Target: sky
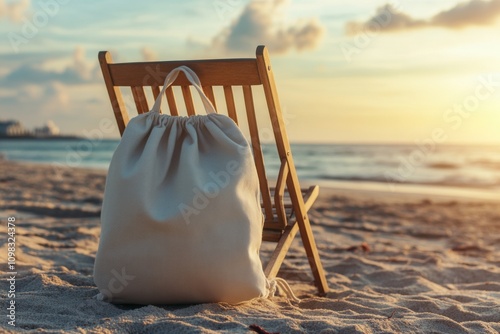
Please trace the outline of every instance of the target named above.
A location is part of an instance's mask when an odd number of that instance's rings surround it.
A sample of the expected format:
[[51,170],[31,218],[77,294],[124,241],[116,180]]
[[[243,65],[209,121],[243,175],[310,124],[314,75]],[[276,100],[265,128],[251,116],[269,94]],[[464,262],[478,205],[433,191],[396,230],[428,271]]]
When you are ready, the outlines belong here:
[[[100,128],[102,119],[114,119],[97,60],[99,50],[109,50],[116,62],[239,57],[254,57],[256,45],[265,44],[269,49],[290,139],[294,142],[379,143],[423,143],[431,141],[442,144],[467,143],[500,143],[500,0],[433,1],[325,0],[193,0],[189,1],[157,0],[146,1],[0,0],[0,119],[18,119],[29,129],[52,120],[64,133],[82,135]],[[117,127],[103,132],[104,137],[119,137]]]

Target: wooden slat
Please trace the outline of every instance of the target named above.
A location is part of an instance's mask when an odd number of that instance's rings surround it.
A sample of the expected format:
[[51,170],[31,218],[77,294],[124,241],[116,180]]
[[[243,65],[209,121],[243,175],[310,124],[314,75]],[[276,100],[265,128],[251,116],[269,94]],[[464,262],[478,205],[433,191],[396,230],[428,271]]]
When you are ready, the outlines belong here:
[[290,169],[290,174],[287,180],[287,186],[291,200],[294,206],[301,237],[316,284],[320,294],[326,294],[329,290],[328,285],[312,231],[302,195],[298,178],[292,156],[290,146],[286,132],[278,96],[273,72],[267,49],[263,46],[259,46],[256,52],[258,69],[261,78],[275,137],[277,147],[280,159],[286,158]]
[[[151,88],[153,95],[155,102],[160,93],[160,87],[158,86],[152,86]],[[161,113],[162,111],[161,106],[159,112]],[[153,102],[154,104],[154,101]]]
[[[239,85],[259,85],[261,82],[257,68],[256,59],[212,59],[210,60],[166,61],[110,64],[109,68],[114,86],[140,86],[163,85],[165,78],[170,71],[179,66],[184,65],[190,67],[198,76],[202,84],[210,86]],[[188,80],[182,75],[177,78],[173,85],[185,86],[189,84]]]
[[271,232],[263,231],[264,241],[278,241],[278,244],[267,264],[264,270],[265,275],[269,279],[275,278],[287,253],[299,228],[296,222],[291,226],[287,226],[283,233],[278,240],[275,240],[274,236]]
[[265,220],[268,221],[273,221],[272,204],[265,169],[263,155],[259,135],[253,99],[252,91],[250,86],[243,86],[243,92],[246,111],[253,152],[259,179],[261,193],[264,206]]
[[181,88],[184,100],[186,106],[187,112],[189,116],[195,115],[195,111],[192,97],[190,89],[190,86],[181,86]]
[[178,112],[177,108],[174,94],[171,86],[166,89],[165,94],[166,95],[169,108],[170,112],[170,115],[174,116],[178,116]]
[[281,163],[281,164],[278,176],[276,183],[276,187],[270,189],[271,196],[275,199],[272,207],[275,218],[265,221],[265,228],[272,230],[283,230],[287,225],[291,216],[293,211],[291,203],[285,203],[285,199],[289,201],[288,193],[285,191],[286,181],[289,172],[287,163],[285,158]]
[[155,101],[156,99],[160,93],[160,87],[158,86],[152,86],[151,88]]
[[283,231],[276,230],[270,229],[264,229],[263,231],[263,235],[262,240],[268,242],[279,242],[283,234]]
[[235,123],[238,124],[237,114],[236,111],[234,97],[233,93],[232,88],[231,86],[225,86],[223,87],[224,91],[224,94],[229,117],[232,118]]
[[141,86],[134,86],[136,87],[131,87],[132,92],[138,113],[141,114],[149,111],[149,110],[146,98],[144,91],[144,88]]
[[215,97],[214,93],[213,88],[212,86],[207,86],[203,85],[202,88],[205,94],[209,99],[212,103],[215,109],[217,110]]
[[[317,198],[319,194],[319,187],[318,185],[314,185],[307,188],[302,188],[301,190],[305,205],[306,210],[308,211],[312,206]],[[284,195],[284,202],[285,202],[284,206],[285,208],[289,208],[293,207],[293,205],[290,201],[289,192],[285,189]],[[275,196],[275,188],[271,186],[270,190],[271,196]]]
[[284,195],[286,180],[288,176],[289,170],[287,160],[283,159],[281,163],[280,169],[276,185],[274,196],[274,202],[278,220],[279,224],[279,227],[283,229],[288,223],[284,205]]
[[[319,185],[315,185],[308,188],[302,188],[301,190],[304,201],[304,205],[306,210],[308,212],[318,197],[319,193]],[[284,205],[286,216],[289,220],[293,218],[295,213],[293,204],[291,202],[288,191],[285,190],[283,197],[284,197]],[[270,188],[271,196],[276,196],[275,188]],[[273,206],[273,212],[277,212],[275,206]],[[268,225],[270,226],[275,222],[269,222]],[[263,203],[261,203],[261,207],[263,207]]]
[[109,68],[111,64],[112,60],[111,54],[106,51],[100,51],[98,55],[99,61],[103,76],[110,100],[115,118],[119,129],[120,135],[122,135],[129,121],[129,116],[126,110],[122,95],[119,87],[116,87],[113,83],[112,77]]
[[[316,200],[319,194],[319,187],[319,185],[312,186],[307,189],[302,189],[303,194],[304,198],[304,204],[306,211],[310,211],[309,210],[312,206]],[[306,190],[305,192],[304,194],[304,190]]]

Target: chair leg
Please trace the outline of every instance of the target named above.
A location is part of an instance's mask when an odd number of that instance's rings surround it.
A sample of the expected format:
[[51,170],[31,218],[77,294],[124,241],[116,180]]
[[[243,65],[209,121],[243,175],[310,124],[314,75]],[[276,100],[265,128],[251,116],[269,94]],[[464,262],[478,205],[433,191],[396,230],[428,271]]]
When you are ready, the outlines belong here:
[[324,270],[322,265],[320,259],[319,255],[310,224],[307,214],[301,217],[297,216],[297,225],[299,226],[301,238],[302,240],[315,281],[315,285],[317,286],[320,296],[326,294],[329,290]]
[[270,279],[275,278],[277,274],[292,243],[298,231],[298,224],[296,223],[292,226],[287,226],[284,231],[280,238],[276,247],[272,255],[265,268],[264,272],[267,278]]

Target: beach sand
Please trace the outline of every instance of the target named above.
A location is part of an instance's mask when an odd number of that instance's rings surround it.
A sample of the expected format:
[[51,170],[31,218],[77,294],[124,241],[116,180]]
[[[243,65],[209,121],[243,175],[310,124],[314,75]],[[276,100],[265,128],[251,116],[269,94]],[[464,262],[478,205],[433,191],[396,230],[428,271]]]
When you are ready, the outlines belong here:
[[[2,223],[0,246],[2,278],[0,292],[2,298],[0,333],[21,330],[30,332],[127,333],[253,333],[248,326],[255,325],[270,333],[500,333],[500,201],[449,197],[370,190],[323,189],[319,201],[311,211],[313,230],[331,290],[324,298],[316,296],[308,263],[299,238],[294,242],[279,275],[287,280],[300,299],[301,303],[289,302],[285,297],[276,297],[270,300],[256,300],[242,305],[214,304],[171,306],[112,305],[95,299],[98,291],[93,282],[93,267],[100,229],[99,217],[106,172],[80,169],[57,169],[47,166],[0,161],[0,215]],[[8,271],[6,266],[7,244],[6,219],[11,216],[16,218],[16,235],[15,328],[8,325],[7,312]],[[262,258],[269,256],[272,245],[265,243],[262,248]]]

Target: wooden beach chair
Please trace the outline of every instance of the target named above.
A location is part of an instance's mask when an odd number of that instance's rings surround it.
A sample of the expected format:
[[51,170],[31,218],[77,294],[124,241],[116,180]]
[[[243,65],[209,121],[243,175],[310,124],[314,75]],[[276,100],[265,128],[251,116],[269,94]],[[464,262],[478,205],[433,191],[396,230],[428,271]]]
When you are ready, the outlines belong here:
[[[120,63],[113,63],[109,52],[103,50],[99,54],[99,60],[105,82],[119,130],[122,135],[129,120],[129,116],[121,91],[125,87],[130,87],[134,101],[132,107],[139,113],[149,112],[152,102],[152,97],[156,98],[167,74],[176,67],[183,65],[190,67],[199,77],[205,93],[220,112],[215,98],[214,87],[223,87],[218,89],[223,93],[228,115],[241,127],[243,122],[239,122],[237,114],[246,114],[247,131],[250,135],[254,158],[259,177],[262,200],[262,208],[265,219],[263,234],[263,241],[278,242],[264,270],[268,279],[276,276],[294,238],[299,230],[319,294],[328,293],[328,287],[311,228],[307,212],[311,207],[319,194],[319,186],[314,186],[304,189],[300,187],[287,135],[268,52],[265,46],[257,46],[256,58],[238,59],[222,59]],[[274,141],[281,164],[275,187],[270,186],[266,173],[257,117],[253,92],[257,89],[263,89],[268,111],[266,115],[270,118],[270,129],[274,135]],[[188,115],[196,115],[195,107],[188,82],[184,75],[180,75],[172,86],[180,86],[183,103]],[[162,112],[177,116],[181,109],[178,104],[180,98],[175,98],[174,91],[171,87],[165,91],[168,109],[164,106]],[[237,110],[235,101],[236,89],[242,89],[244,105],[243,111]]]

